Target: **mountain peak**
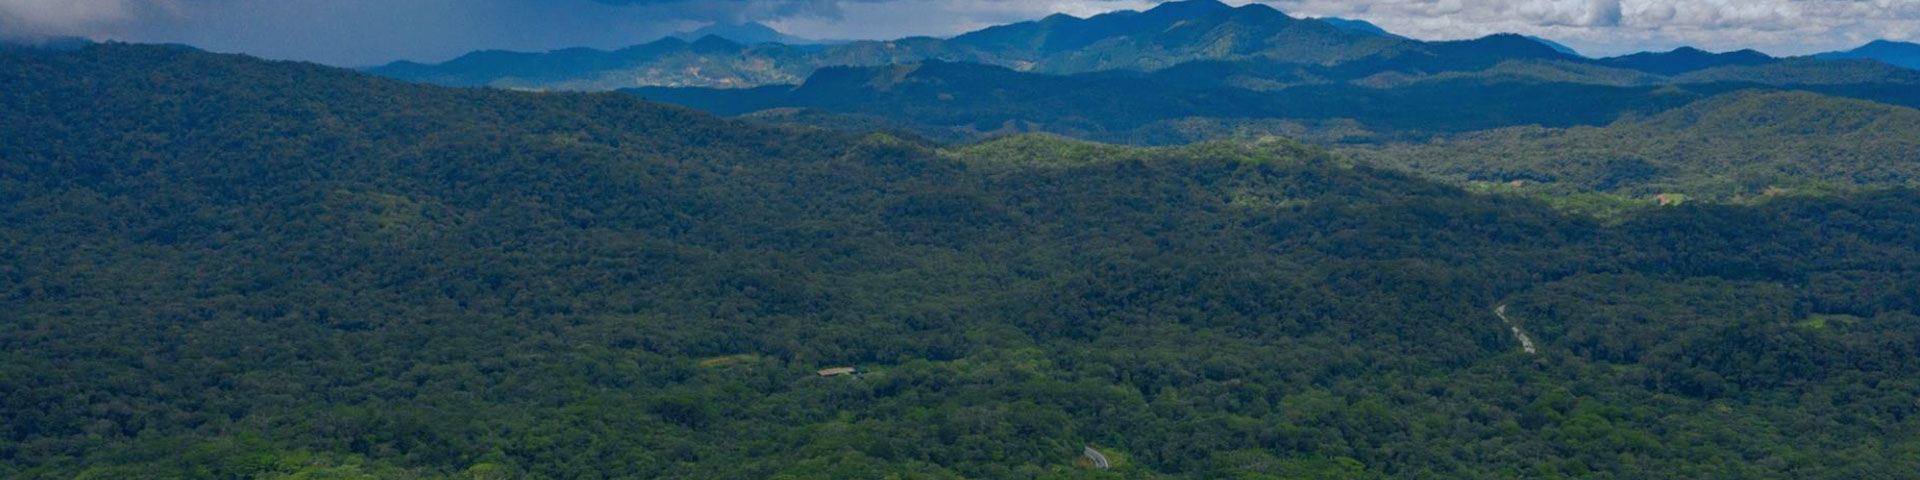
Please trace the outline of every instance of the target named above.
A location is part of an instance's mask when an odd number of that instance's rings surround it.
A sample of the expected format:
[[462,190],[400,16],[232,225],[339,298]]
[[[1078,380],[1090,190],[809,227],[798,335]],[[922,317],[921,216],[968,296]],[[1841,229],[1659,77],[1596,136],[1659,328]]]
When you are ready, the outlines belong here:
[[1226,10],[1235,8],[1219,0],[1173,0],[1159,3],[1147,11],[1167,9],[1180,9],[1217,10]]
[[1157,16],[1200,16],[1234,9],[1232,7],[1218,0],[1181,0],[1164,2],[1145,12]]
[[736,43],[749,45],[767,43],[776,43],[794,45],[817,43],[811,40],[788,35],[764,24],[756,22],[744,23],[715,23],[693,30],[674,34],[670,37],[690,41],[694,41],[708,37],[719,37]]

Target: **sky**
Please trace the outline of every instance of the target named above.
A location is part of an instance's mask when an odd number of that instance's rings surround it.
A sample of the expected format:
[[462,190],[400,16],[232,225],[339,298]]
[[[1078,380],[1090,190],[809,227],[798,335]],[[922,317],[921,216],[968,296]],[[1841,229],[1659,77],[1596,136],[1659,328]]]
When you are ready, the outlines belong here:
[[[760,21],[797,37],[836,39],[886,39],[917,35],[947,36],[994,25],[1039,18],[1054,13],[1086,16],[1114,10],[1151,8],[1151,0],[0,0],[0,37],[15,39],[60,36],[152,43],[182,43],[214,51],[351,66],[374,65],[394,60],[439,61],[478,49],[541,50],[580,46],[610,49],[645,42],[714,22]],[[1432,40],[1471,38],[1494,33],[1520,33],[1553,39],[1595,56],[1692,46],[1718,51],[1752,48],[1778,55],[1797,55],[1848,48],[1876,39],[1920,41],[1920,0],[1227,0],[1230,4],[1264,3],[1299,17],[1335,16],[1366,20],[1404,36]]]

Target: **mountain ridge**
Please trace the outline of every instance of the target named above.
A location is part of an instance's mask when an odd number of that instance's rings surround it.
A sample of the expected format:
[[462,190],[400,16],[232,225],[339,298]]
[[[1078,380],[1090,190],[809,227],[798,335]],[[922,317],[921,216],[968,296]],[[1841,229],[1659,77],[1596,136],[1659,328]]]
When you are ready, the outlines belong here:
[[1606,58],[1598,60],[1601,64],[1672,76],[1718,67],[1739,66],[1755,66],[1773,63],[1780,60],[1760,52],[1748,49],[1722,53],[1714,53],[1691,47],[1681,47],[1665,52],[1645,52]]
[[1920,70],[1920,44],[1887,40],[1876,40],[1863,46],[1850,50],[1824,53],[1815,55],[1816,58],[1831,59],[1869,59],[1904,68]]
[[1152,70],[1194,60],[1255,58],[1302,63],[1328,63],[1409,47],[1411,41],[1344,30],[1314,19],[1297,19],[1259,3],[1235,8],[1213,0],[1166,2],[1145,11],[1117,11],[1081,18],[1055,14],[1038,20],[991,27],[946,39],[923,37],[799,47],[774,42],[700,51],[675,38],[615,50],[567,49],[541,53],[482,51],[438,64],[397,62],[365,70],[383,76],[447,85],[606,90],[639,86],[751,87],[777,83],[797,84],[815,70],[826,66],[907,63],[924,60],[968,61],[1038,72],[1065,74],[1114,69]]
[[[1819,64],[1776,58],[1751,50],[1714,53],[1687,47],[1591,60],[1552,40],[1511,34],[1494,34],[1469,40],[1427,41],[1408,39],[1341,18],[1296,18],[1259,2],[1236,7],[1214,0],[1164,2],[1142,11],[1120,10],[1081,18],[1063,14],[980,29],[949,38],[913,37],[887,41],[861,41],[823,45],[719,41],[724,35],[667,39],[617,50],[565,49],[542,53],[481,51],[435,65],[400,62],[365,70],[386,76],[443,85],[566,90],[610,90],[641,87],[747,88],[781,84],[799,85],[820,68],[915,63],[925,61],[970,62],[1044,74],[1157,75],[1164,80],[1193,73],[1196,86],[1231,86],[1259,90],[1358,81],[1378,85],[1402,84],[1438,75],[1458,75],[1521,62],[1568,62],[1649,73],[1680,83],[1698,83],[1701,78],[1732,82],[1800,83],[1852,76],[1848,83],[1872,83],[1872,71],[1840,64]],[[1616,83],[1624,76],[1603,73],[1595,83]],[[1578,69],[1561,69],[1550,75],[1570,80]],[[1868,46],[1883,49],[1890,44],[1878,42]]]
[[676,33],[669,36],[686,41],[694,41],[707,36],[715,36],[745,45],[772,43],[797,46],[820,44],[825,42],[790,35],[758,22],[733,23],[717,22],[692,30]]

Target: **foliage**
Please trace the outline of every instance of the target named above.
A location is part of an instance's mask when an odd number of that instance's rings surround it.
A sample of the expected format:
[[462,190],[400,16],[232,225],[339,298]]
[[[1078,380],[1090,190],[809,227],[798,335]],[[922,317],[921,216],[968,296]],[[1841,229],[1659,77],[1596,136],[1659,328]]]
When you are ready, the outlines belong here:
[[1556,193],[1607,192],[1648,199],[1659,193],[1684,193],[1718,200],[1737,200],[1813,191],[1829,191],[1833,185],[1878,187],[1916,184],[1920,173],[1920,110],[1831,97],[1805,92],[1755,91],[1728,93],[1650,117],[1625,119],[1608,126],[1561,129],[1522,127],[1467,134],[1426,143],[1347,148],[1346,152],[1368,162],[1464,180],[1519,183],[1521,190]]
[[[156,47],[105,45],[68,53],[0,56],[0,274],[0,476],[14,478],[1904,478],[1920,475],[1920,364],[1920,192],[1900,189],[1732,206],[1693,204],[1630,214],[1606,226],[1527,199],[1479,195],[1283,142],[1138,150],[1029,136],[946,150],[894,137],[753,126],[614,94],[543,94],[409,85],[331,69]],[[1521,354],[1493,308],[1506,303],[1515,322],[1539,332],[1541,353]],[[1109,453],[1119,466],[1100,472],[1074,464],[1086,444]],[[860,377],[819,377],[815,370],[850,364]],[[1860,320],[1800,326],[1817,315],[1849,315]]]

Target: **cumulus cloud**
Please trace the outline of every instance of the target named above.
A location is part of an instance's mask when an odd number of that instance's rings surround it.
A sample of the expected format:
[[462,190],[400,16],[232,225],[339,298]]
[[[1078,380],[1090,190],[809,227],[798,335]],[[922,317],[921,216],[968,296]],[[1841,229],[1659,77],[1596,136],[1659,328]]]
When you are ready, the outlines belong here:
[[1879,38],[1910,40],[1920,31],[1920,0],[1478,0],[1468,2],[1453,0],[1262,0],[1278,8],[1307,16],[1347,16],[1368,20],[1401,34],[1420,38],[1453,39],[1475,37],[1497,32],[1512,32],[1550,37],[1592,53],[1611,54],[1688,45],[1717,50],[1755,48],[1781,55],[1803,54],[1852,46]]
[[169,0],[0,0],[0,36],[15,37],[84,35],[115,27],[145,15],[174,10],[177,5]]

